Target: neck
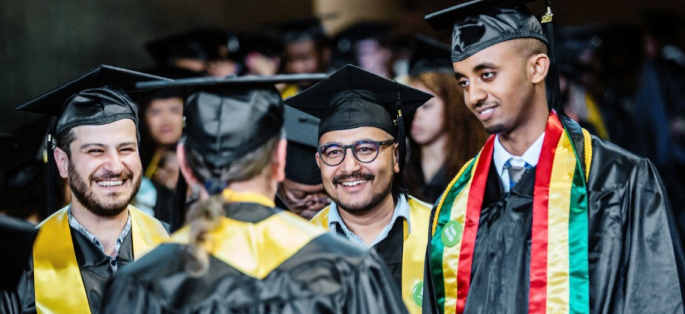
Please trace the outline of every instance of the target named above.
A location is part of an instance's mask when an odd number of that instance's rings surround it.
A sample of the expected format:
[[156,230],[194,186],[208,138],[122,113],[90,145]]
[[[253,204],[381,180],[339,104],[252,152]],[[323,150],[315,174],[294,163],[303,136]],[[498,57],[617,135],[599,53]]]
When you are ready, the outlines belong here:
[[445,134],[441,134],[438,138],[426,144],[421,146],[421,165],[424,178],[424,182],[429,182],[434,176],[446,160],[445,151],[447,141],[447,137]]
[[543,93],[543,97],[542,101],[538,100],[534,106],[536,107],[530,114],[523,118],[524,120],[513,130],[507,133],[500,134],[499,138],[502,145],[509,153],[515,156],[522,156],[527,150],[540,136],[545,130],[550,113],[547,106],[545,97]]
[[388,193],[385,199],[374,208],[361,214],[356,214],[350,213],[344,210],[340,210],[339,213],[347,228],[362,239],[367,245],[371,244],[381,232],[391,221],[395,207],[395,202],[392,193]]
[[228,185],[228,188],[238,193],[245,192],[255,193],[266,197],[271,200],[274,200],[277,189],[277,182],[269,179],[264,176],[260,175],[256,177],[249,180],[238,182],[233,182]]
[[74,195],[72,195],[71,212],[75,219],[84,227],[97,238],[99,242],[103,245],[104,253],[109,256],[113,256],[118,255],[114,251],[117,238],[119,237],[127,222],[129,213],[127,208],[117,215],[109,217],[104,217],[96,215],[82,205]]

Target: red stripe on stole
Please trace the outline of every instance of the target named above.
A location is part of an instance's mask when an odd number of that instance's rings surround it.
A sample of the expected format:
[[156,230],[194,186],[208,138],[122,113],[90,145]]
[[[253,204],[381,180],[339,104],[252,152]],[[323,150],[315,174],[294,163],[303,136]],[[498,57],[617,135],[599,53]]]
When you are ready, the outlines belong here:
[[470,189],[467,205],[467,209],[459,260],[457,279],[457,295],[456,314],[463,314],[469,290],[473,255],[479,224],[480,215],[488,174],[491,163],[494,145],[495,136],[493,134],[488,140],[482,150]]
[[551,176],[557,145],[563,133],[563,126],[554,112],[549,117],[542,148],[538,163],[536,167],[536,174],[534,190],[532,231],[530,273],[529,306],[529,313],[534,314],[542,314],[546,313],[547,286],[548,238],[548,225],[549,193]]

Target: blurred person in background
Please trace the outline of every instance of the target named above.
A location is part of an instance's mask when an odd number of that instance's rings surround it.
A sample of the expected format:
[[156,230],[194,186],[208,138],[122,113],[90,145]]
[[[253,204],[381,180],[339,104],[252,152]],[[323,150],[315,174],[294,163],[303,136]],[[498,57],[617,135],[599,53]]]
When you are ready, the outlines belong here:
[[[283,46],[283,57],[282,72],[286,74],[297,74],[320,73],[325,72],[328,67],[328,61],[330,56],[329,39],[319,19],[314,18],[289,21],[280,27],[279,36]],[[283,99],[293,96],[312,85],[312,82],[303,82],[296,84],[287,84],[281,91]]]
[[284,127],[288,141],[285,171],[285,179],[278,185],[276,203],[278,207],[288,210],[308,220],[312,219],[320,210],[329,205],[331,201],[326,192],[323,185],[320,171],[315,158],[318,141],[317,134],[319,122],[318,118],[289,106],[285,106],[285,118]]
[[334,71],[341,68],[347,64],[355,65],[380,76],[387,78],[393,78],[395,75],[392,68],[393,54],[391,47],[391,37],[392,25],[386,22],[368,21],[363,21],[354,24],[343,30],[336,35],[332,45],[330,71]]
[[646,11],[643,16],[646,29],[645,48],[648,57],[642,69],[640,83],[637,87],[637,97],[633,114],[633,122],[639,131],[637,140],[641,145],[636,152],[649,158],[659,169],[671,200],[681,234],[681,239],[685,240],[682,236],[685,232],[685,152],[685,56],[684,52],[685,19],[675,12],[655,11]]
[[463,101],[463,92],[459,89],[457,80],[454,78],[449,46],[424,36],[417,36],[410,62],[410,73],[408,85],[435,96],[413,112],[406,114],[409,128],[409,153],[405,176],[405,181],[410,194],[428,203],[434,203],[445,190],[450,180],[456,175],[463,165],[475,155],[486,141],[488,136],[478,120],[468,109]]

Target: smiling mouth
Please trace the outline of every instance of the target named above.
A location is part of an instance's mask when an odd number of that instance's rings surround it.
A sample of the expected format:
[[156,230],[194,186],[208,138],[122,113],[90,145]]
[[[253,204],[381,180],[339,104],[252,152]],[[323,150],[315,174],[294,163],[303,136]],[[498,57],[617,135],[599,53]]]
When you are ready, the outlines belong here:
[[367,182],[367,180],[355,180],[357,181],[341,182],[340,184],[346,187],[358,186],[359,185]]
[[108,180],[104,181],[97,181],[98,186],[103,187],[114,187],[123,185],[123,184],[125,180]]

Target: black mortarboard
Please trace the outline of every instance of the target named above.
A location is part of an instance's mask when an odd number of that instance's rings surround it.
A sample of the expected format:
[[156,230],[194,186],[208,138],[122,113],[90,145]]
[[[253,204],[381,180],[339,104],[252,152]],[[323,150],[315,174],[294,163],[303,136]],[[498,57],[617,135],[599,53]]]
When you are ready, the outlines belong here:
[[[317,81],[326,78],[327,74],[297,74],[291,75],[224,77],[211,77],[184,79],[171,82],[143,82],[138,84],[138,88],[159,88],[182,87],[186,88],[185,106],[184,113],[186,117],[185,145],[200,153],[207,164],[215,168],[224,167],[266,143],[267,141],[280,133],[284,123],[283,104],[280,94],[274,85],[280,83],[294,83],[302,81]],[[180,175],[175,200],[174,217],[170,220],[172,231],[182,227],[185,215],[186,183]],[[214,177],[204,184],[210,194],[220,193],[225,183]]]
[[422,35],[418,35],[416,36],[409,63],[409,74],[415,76],[425,72],[442,72],[453,73],[452,62],[450,58],[450,49],[448,45]]
[[378,127],[396,138],[400,145],[400,168],[403,168],[404,156],[406,154],[404,124],[401,111],[413,111],[434,96],[382,77],[352,65],[347,65],[334,73],[327,79],[320,82],[297,95],[285,100],[286,104],[313,115],[321,119],[318,132],[319,139],[324,133],[332,131],[351,129],[359,127]]
[[320,20],[317,18],[308,18],[306,19],[293,20],[285,23],[280,27],[279,36],[281,41],[286,44],[307,40],[321,41],[327,39],[327,35]]
[[554,36],[550,0],[546,0],[547,11],[540,22],[525,4],[537,0],[472,0],[425,16],[427,22],[436,30],[441,30],[451,27],[453,28],[451,52],[453,62],[459,62],[487,48],[502,42],[515,39],[528,38],[537,39],[547,44],[549,48],[550,67],[546,80],[548,106],[563,114],[560,97],[559,82],[555,53]]
[[[135,105],[126,92],[134,90],[136,82],[148,80],[169,80],[164,78],[129,70],[105,65],[101,65],[83,75],[37,97],[17,107],[18,110],[45,114],[59,118],[56,127],[51,133],[57,136],[74,127],[86,125],[101,125],[111,123],[123,119],[132,119],[137,126],[138,119]],[[52,179],[54,168],[54,161],[52,161],[52,152],[48,152],[48,177]],[[50,207],[55,195],[49,186],[48,196],[53,199],[48,201]],[[150,91],[139,91],[142,93]]]
[[0,267],[0,290],[11,290],[16,288],[20,277],[23,271],[27,267],[35,239],[39,231],[35,226],[25,221],[1,215],[0,216],[0,247],[0,258],[3,262],[3,267]]
[[316,185],[322,182],[321,174],[315,157],[318,140],[317,132],[320,119],[289,106],[285,106],[285,120],[284,127],[288,141],[285,174],[286,172],[286,178],[297,183],[309,185]]
[[535,38],[547,43],[547,39],[543,32],[541,24],[524,3],[536,0],[474,0],[437,12],[427,15],[426,20],[435,30],[441,30],[453,26],[452,47],[452,61],[457,62],[465,59],[486,48],[505,41],[521,38]]
[[220,46],[225,45],[227,36],[227,32],[218,29],[208,28],[198,28],[179,34],[175,34],[148,42],[145,46],[145,49],[148,53],[155,61],[157,65],[164,66],[173,66],[175,60],[182,59],[194,59],[206,61],[220,58],[219,51]]

